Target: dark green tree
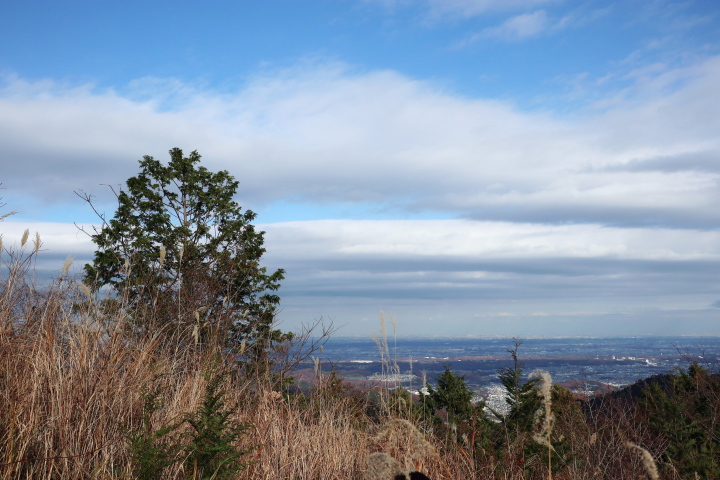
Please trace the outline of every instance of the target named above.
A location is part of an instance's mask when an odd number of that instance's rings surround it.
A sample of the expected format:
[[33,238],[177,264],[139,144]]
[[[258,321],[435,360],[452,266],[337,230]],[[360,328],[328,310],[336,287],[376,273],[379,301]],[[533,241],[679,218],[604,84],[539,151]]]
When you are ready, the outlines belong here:
[[132,477],[141,480],[159,480],[165,478],[165,469],[180,460],[181,446],[169,440],[169,434],[173,433],[182,423],[169,424],[159,428],[154,428],[152,420],[153,415],[162,407],[161,395],[163,390],[157,387],[152,389],[145,387],[141,390],[143,401],[142,425],[132,430],[127,430],[123,432],[130,448],[130,455],[132,463]]
[[720,379],[716,376],[710,375],[707,369],[694,362],[686,371],[670,376],[669,383],[665,389],[657,382],[653,382],[642,392],[641,405],[647,412],[649,425],[655,435],[665,439],[667,446],[661,456],[664,461],[673,465],[673,469],[685,478],[720,478]]
[[444,366],[445,370],[438,378],[437,387],[427,386],[429,394],[429,404],[436,410],[446,410],[448,422],[456,425],[460,422],[467,422],[473,414],[475,408],[471,401],[474,394],[467,386],[464,376],[458,375],[451,371],[448,366]]
[[532,432],[535,424],[535,412],[540,408],[540,401],[536,391],[537,379],[523,380],[524,365],[518,360],[518,351],[523,342],[514,338],[514,348],[506,350],[510,355],[514,364],[510,367],[504,367],[499,370],[498,377],[506,392],[505,400],[508,406],[507,414],[501,414],[497,412],[493,412],[512,434],[516,438],[522,434]]
[[[538,378],[523,380],[524,365],[519,361],[518,351],[523,342],[514,338],[514,348],[506,350],[512,358],[512,366],[501,368],[498,373],[499,380],[505,389],[505,400],[508,410],[501,412],[489,409],[500,422],[500,426],[495,433],[495,453],[500,460],[497,467],[501,470],[509,464],[513,464],[522,467],[526,475],[531,475],[531,466],[535,463],[543,464],[540,459],[545,453],[544,448],[533,439],[536,425],[536,412],[540,409],[541,404],[537,388]],[[529,461],[534,457],[538,462]]]
[[428,395],[421,395],[420,414],[424,416],[429,412],[444,411],[447,419],[445,423],[436,413],[434,417],[436,432],[445,437],[449,444],[458,449],[470,461],[472,465],[479,466],[485,456],[490,444],[493,425],[484,412],[485,402],[471,403],[475,393],[467,386],[464,375],[458,375],[445,366],[445,370],[438,378],[437,387],[427,386]]
[[233,445],[238,439],[251,426],[245,424],[241,424],[231,418],[238,409],[237,404],[232,408],[226,406],[224,398],[226,391],[221,388],[225,375],[212,372],[208,379],[204,397],[196,412],[186,418],[186,422],[191,426],[190,443],[185,449],[185,470],[191,473],[191,478],[201,480],[217,480],[235,478],[239,471],[245,468],[245,464],[239,460],[249,450],[239,450]]
[[[104,225],[91,236],[97,247],[93,263],[85,266],[85,282],[96,289],[106,285],[115,291],[139,333],[162,331],[198,344],[213,339],[223,342],[247,340],[247,347],[261,339],[281,335],[271,329],[279,298],[276,293],[285,272],[280,269],[270,274],[259,263],[265,251],[263,232],[256,230],[252,223],[256,216],[254,212],[242,209],[233,199],[239,183],[225,170],[213,174],[200,164],[201,156],[195,151],[185,158],[181,149],[175,148],[170,151],[170,162],[166,165],[148,155],[140,161],[140,174],[128,179],[125,188],[116,193],[119,207],[109,222],[99,213]],[[80,196],[92,205],[92,197],[81,192]]]

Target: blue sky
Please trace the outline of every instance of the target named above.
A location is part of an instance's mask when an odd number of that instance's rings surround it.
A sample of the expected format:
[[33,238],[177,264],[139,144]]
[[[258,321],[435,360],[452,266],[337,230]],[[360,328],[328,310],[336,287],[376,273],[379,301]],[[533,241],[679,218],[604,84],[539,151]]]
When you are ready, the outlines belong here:
[[198,149],[210,170],[227,169],[241,181],[238,202],[256,212],[266,234],[267,266],[287,268],[280,322],[289,329],[321,317],[332,319],[345,335],[367,335],[375,329],[380,310],[397,316],[400,335],[541,335],[720,334],[720,220],[718,183],[720,172],[720,5],[708,1],[416,0],[310,0],[304,1],[0,2],[0,150],[3,209],[19,211],[0,225],[5,244],[12,245],[26,227],[42,234],[46,249],[39,269],[58,271],[66,255],[75,255],[77,271],[94,248],[74,227],[97,220],[73,191],[91,192],[104,212],[114,211],[107,184],[118,186],[137,172],[137,160],[147,154],[166,160],[169,148]]

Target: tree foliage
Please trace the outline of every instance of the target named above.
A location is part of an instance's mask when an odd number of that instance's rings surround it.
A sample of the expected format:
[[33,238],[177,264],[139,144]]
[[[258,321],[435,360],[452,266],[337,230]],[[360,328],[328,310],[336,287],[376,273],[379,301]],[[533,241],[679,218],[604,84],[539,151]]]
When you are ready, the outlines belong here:
[[217,480],[235,478],[238,472],[244,468],[245,464],[240,461],[241,457],[246,454],[248,450],[239,450],[233,445],[237,440],[250,426],[236,421],[231,418],[238,409],[236,404],[233,409],[227,406],[224,399],[226,391],[221,388],[225,375],[214,373],[207,377],[208,381],[202,402],[194,414],[187,416],[186,421],[192,428],[190,435],[192,441],[186,448],[185,464],[187,472],[192,472],[192,478],[202,480]]
[[152,420],[153,415],[162,407],[162,389],[156,387],[152,389],[143,386],[141,393],[143,400],[142,425],[134,430],[125,430],[124,434],[129,446],[133,477],[139,480],[159,480],[165,477],[165,469],[177,462],[181,447],[169,440],[168,436],[179,427],[181,423],[175,423],[158,428],[154,428]]
[[500,420],[513,435],[517,437],[524,433],[532,432],[535,421],[535,412],[540,408],[540,401],[536,391],[537,379],[530,379],[523,382],[523,375],[524,365],[518,361],[518,350],[522,343],[520,340],[514,339],[514,348],[507,350],[513,361],[512,367],[503,367],[498,374],[499,379],[506,391],[505,400],[508,406],[508,411],[505,415],[496,413]]
[[445,409],[449,422],[456,425],[460,422],[467,422],[473,414],[475,408],[471,401],[474,395],[467,385],[464,376],[456,374],[450,370],[448,366],[445,366],[445,370],[438,378],[437,387],[427,386],[429,394],[430,405],[435,409],[440,410]]
[[688,369],[670,377],[670,383],[667,391],[656,382],[651,383],[642,393],[641,404],[647,412],[647,423],[655,434],[665,439],[667,446],[662,454],[662,459],[669,463],[686,478],[720,478],[720,382],[711,376],[707,369],[694,362]]
[[[139,161],[140,173],[127,180],[125,189],[116,192],[118,207],[113,218],[106,222],[102,214],[103,226],[91,236],[97,247],[93,263],[85,266],[85,282],[96,288],[109,286],[122,297],[138,329],[143,333],[160,329],[200,341],[214,338],[252,341],[272,334],[271,327],[279,300],[276,293],[285,272],[280,269],[270,274],[259,263],[265,251],[263,233],[251,225],[257,214],[249,210],[243,211],[233,199],[239,183],[225,170],[214,173],[199,165],[201,157],[195,150],[187,158],[178,147],[170,150],[170,162],[166,165],[148,155]],[[81,195],[92,205],[91,197]]]

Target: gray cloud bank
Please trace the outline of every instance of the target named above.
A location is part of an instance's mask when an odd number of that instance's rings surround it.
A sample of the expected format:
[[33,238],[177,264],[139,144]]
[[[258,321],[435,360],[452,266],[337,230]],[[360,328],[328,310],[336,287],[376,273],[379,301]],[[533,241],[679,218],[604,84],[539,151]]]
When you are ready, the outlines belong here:
[[[718,300],[718,173],[720,162],[720,89],[720,58],[714,57],[680,68],[663,70],[584,109],[562,115],[549,111],[524,111],[505,101],[459,97],[434,84],[410,79],[391,71],[358,72],[341,65],[307,65],[254,77],[234,92],[205,91],[170,80],[141,79],[121,91],[98,91],[94,88],[5,77],[0,90],[0,150],[4,198],[16,211],[34,203],[60,223],[36,225],[58,259],[85,240],[57,240],[72,234],[69,215],[82,208],[72,190],[105,191],[99,184],[118,184],[136,172],[136,161],[145,153],[164,160],[169,147],[199,150],[211,170],[227,169],[241,181],[240,202],[259,210],[278,201],[313,207],[338,204],[364,209],[383,208],[398,219],[419,214],[456,220],[392,220],[287,222],[266,225],[269,264],[288,269],[284,315],[290,323],[326,314],[350,325],[348,333],[364,333],[361,318],[369,318],[382,308],[413,318],[424,318],[413,331],[431,333],[434,319],[442,318],[451,332],[494,333],[486,330],[531,328],[539,322],[556,332],[608,332],[614,327],[656,328],[720,333],[710,306]],[[9,242],[33,219],[19,216],[0,225]],[[89,255],[92,245],[84,244],[76,255]]]
[[[510,334],[717,333],[717,287],[720,268],[720,232],[670,229],[612,228],[595,225],[552,225],[461,220],[325,220],[259,225],[266,233],[266,266],[288,270],[282,291],[283,311],[279,318],[291,327],[324,316],[346,325],[345,334],[365,334],[374,327],[373,321],[382,308],[405,319],[408,330],[403,334]],[[68,252],[76,258],[76,272],[92,255],[93,245],[72,225],[57,223],[29,223],[13,220],[2,224],[6,245],[16,245],[25,228],[40,232],[45,247],[38,268],[46,272],[57,272]]]

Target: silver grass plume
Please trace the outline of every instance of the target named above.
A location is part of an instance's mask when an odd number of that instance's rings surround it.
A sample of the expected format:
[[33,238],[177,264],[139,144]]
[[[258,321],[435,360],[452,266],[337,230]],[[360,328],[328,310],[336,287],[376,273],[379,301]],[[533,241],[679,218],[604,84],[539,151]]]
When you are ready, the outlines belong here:
[[92,300],[92,293],[89,287],[84,283],[80,283],[78,286],[79,290],[81,291],[87,296],[88,300]]
[[164,265],[165,260],[167,251],[166,252],[166,247],[162,244],[159,248],[159,263],[161,267]]
[[643,462],[644,467],[649,477],[653,480],[659,480],[659,475],[656,464],[651,453],[647,450],[640,446],[631,442],[626,442],[626,447],[637,450],[640,454]]
[[541,425],[541,431],[535,434],[533,438],[536,442],[546,446],[552,449],[550,439],[550,435],[554,422],[554,416],[551,411],[552,399],[552,380],[550,375],[547,371],[541,370],[534,370],[529,376],[529,378],[539,378],[540,382],[539,396],[540,396],[542,408],[536,412],[536,419]]
[[531,378],[539,378],[540,382],[539,394],[541,401],[541,407],[535,414],[536,421],[540,424],[541,429],[533,435],[533,439],[538,443],[547,447],[548,479],[552,480],[552,451],[554,451],[551,441],[551,434],[554,423],[554,417],[551,410],[552,402],[552,380],[550,375],[547,371],[541,370],[535,370],[528,376]]
[[314,357],[314,356],[310,358],[312,358],[314,366],[314,374],[317,378],[319,376],[320,370],[320,358],[318,357]]
[[62,276],[66,275],[68,272],[74,260],[74,257],[70,256],[68,256],[65,261],[61,269],[60,274]]

